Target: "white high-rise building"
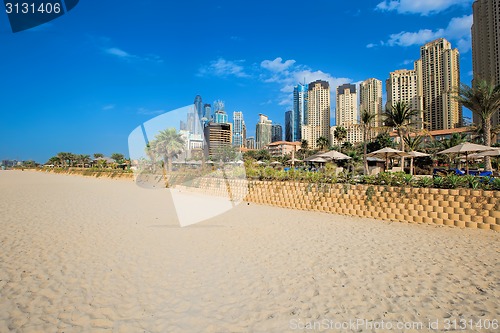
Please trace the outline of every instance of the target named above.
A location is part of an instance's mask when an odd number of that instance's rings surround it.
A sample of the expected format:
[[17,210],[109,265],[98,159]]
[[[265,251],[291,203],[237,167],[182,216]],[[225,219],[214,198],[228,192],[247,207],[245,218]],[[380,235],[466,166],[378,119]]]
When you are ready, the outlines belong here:
[[421,67],[421,61],[416,61],[414,65],[415,66],[413,70],[403,69],[394,71],[389,74],[389,77],[386,81],[387,101],[386,106],[389,107],[400,101],[405,103],[413,110],[417,110],[417,115],[413,117],[412,121],[414,129],[423,129],[423,94],[418,72]]
[[262,149],[271,142],[272,121],[268,119],[268,117],[267,116],[263,114],[259,114],[259,120],[257,124],[256,125],[256,133],[255,144],[257,149]]
[[456,98],[456,91],[459,87],[460,83],[459,54],[458,49],[452,49],[450,42],[443,38],[441,38],[428,43],[421,47],[420,54],[421,68],[416,69],[422,86],[423,98],[423,104],[424,126],[426,130],[437,130],[461,127],[462,121],[462,109]]
[[244,141],[244,124],[243,113],[240,111],[236,111],[234,112],[233,113],[233,138],[232,142],[234,147],[236,147],[240,148],[244,146],[245,142]]
[[307,118],[306,125],[302,125],[302,139],[307,140],[309,147],[313,149],[317,148],[317,144],[316,142],[318,138],[323,137],[329,140],[330,124],[330,89],[328,81],[317,80],[308,84],[307,100]]
[[360,112],[367,111],[375,115],[375,118],[372,124],[371,123],[372,127],[378,127],[382,126],[382,116],[383,112],[382,99],[382,81],[374,78],[369,78],[361,83],[359,88],[360,98],[360,106],[359,108]]
[[336,106],[336,126],[345,126],[349,124],[357,124],[359,119],[358,109],[357,107],[358,103],[357,99],[356,86],[353,84],[345,84],[338,87],[337,86]]

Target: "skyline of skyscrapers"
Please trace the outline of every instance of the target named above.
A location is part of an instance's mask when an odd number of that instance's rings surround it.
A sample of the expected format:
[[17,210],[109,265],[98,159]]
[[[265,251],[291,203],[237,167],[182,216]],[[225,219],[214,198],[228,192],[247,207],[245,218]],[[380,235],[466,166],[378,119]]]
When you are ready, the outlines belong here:
[[[500,84],[500,0],[478,0],[473,3],[473,24],[471,29],[472,39],[472,56],[473,74],[474,80],[482,79],[497,85]],[[493,126],[500,124],[500,110],[492,116],[492,122]],[[479,117],[473,113],[473,120],[476,124],[480,121]]]
[[[347,135],[359,143],[359,128],[352,125],[359,125],[360,111],[366,110],[376,115],[373,127],[382,127],[384,107],[389,107],[397,101],[406,102],[413,109],[420,112],[412,121],[419,125],[414,128],[432,130],[454,128],[462,124],[461,107],[452,96],[459,84],[459,55],[457,49],[452,49],[451,44],[443,37],[422,46],[420,54],[421,58],[415,61],[413,69],[399,69],[389,73],[389,77],[386,81],[387,102],[383,104],[382,80],[370,77],[357,85],[352,83],[343,84],[336,87],[335,120],[337,126],[343,126],[353,131]],[[255,146],[259,149],[274,141],[296,141],[307,140],[311,148],[317,148],[316,140],[320,137],[324,137],[331,141],[331,124],[330,85],[328,81],[318,80],[308,83],[298,83],[293,90],[292,108],[284,113],[284,126],[274,124],[265,114],[261,113],[255,127]],[[187,129],[197,131],[194,127],[195,120],[201,115],[202,127],[209,123],[230,123],[232,129],[231,140],[235,147],[247,147],[246,128],[242,111],[233,111],[232,124],[225,110],[225,103],[221,100],[214,101],[212,105],[203,103],[201,96],[197,95],[194,101],[194,111],[181,126]],[[276,133],[281,129],[281,137]]]

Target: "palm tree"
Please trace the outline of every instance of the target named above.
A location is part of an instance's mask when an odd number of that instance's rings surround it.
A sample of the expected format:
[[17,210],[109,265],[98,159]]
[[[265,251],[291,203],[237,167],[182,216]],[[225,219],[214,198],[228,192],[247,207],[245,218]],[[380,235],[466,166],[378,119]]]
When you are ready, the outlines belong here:
[[61,152],[57,154],[57,158],[60,160],[63,167],[70,166],[72,165],[72,162],[74,158],[74,155],[71,153],[65,152]]
[[149,143],[151,147],[155,153],[163,159],[164,165],[164,174],[166,183],[166,187],[169,187],[168,180],[166,176],[166,172],[170,172],[172,169],[172,160],[179,154],[183,151],[185,146],[185,142],[181,134],[179,134],[175,128],[169,128],[159,132],[155,137],[154,141]]
[[341,145],[343,141],[347,138],[347,132],[346,128],[342,127],[343,126],[339,126],[335,128],[334,135],[335,138],[339,143]]
[[367,142],[371,127],[373,122],[374,122],[376,115],[373,113],[366,110],[362,110],[360,117],[361,123],[363,127],[363,157],[364,171],[364,175],[368,175],[367,147]]
[[89,164],[91,161],[90,155],[89,155],[84,154],[80,155],[80,161],[83,165],[84,168],[85,166],[85,164]]
[[[471,127],[472,130],[477,137],[475,139],[476,143],[480,144],[484,144],[483,140],[484,134],[484,132],[481,124],[480,123],[478,124],[472,124]],[[491,141],[492,142],[496,142],[500,133],[500,124],[498,124],[494,126],[493,125],[490,131]]]
[[[480,118],[484,145],[491,146],[491,119],[494,113],[500,111],[500,85],[495,85],[482,79],[476,79],[472,87],[462,83],[458,90],[457,99],[461,104],[470,110]],[[485,158],[485,170],[492,171],[491,159],[488,155]]]
[[[408,104],[402,101],[399,101],[392,105],[387,105],[384,115],[385,125],[392,128],[396,130],[400,140],[400,150],[404,152],[404,143],[403,136],[408,130],[410,126],[415,124],[412,120],[413,117],[417,115],[417,110],[412,110]],[[401,167],[404,167],[404,157],[401,157]]]
[[316,144],[320,150],[321,151],[325,150],[329,145],[329,140],[326,138],[322,136],[318,138],[317,137]]
[[305,150],[306,151],[307,151],[309,147],[308,146],[308,141],[306,139],[302,139],[304,140],[301,140],[301,149]]
[[58,166],[61,162],[61,161],[58,156],[54,156],[50,158],[46,163],[47,164],[51,164],[55,166]]
[[95,153],[93,154],[94,158],[95,159],[102,158],[105,156],[101,153]]

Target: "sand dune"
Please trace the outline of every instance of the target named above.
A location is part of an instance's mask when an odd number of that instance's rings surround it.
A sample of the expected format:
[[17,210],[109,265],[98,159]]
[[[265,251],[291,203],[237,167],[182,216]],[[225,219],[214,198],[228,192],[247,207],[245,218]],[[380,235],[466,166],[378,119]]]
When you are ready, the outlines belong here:
[[[393,223],[318,213],[290,210],[244,203],[222,215],[185,228],[179,227],[167,190],[147,190],[128,182],[29,172],[0,171],[0,332],[273,332],[312,331],[351,332],[412,332],[433,331],[425,325],[437,320],[441,332],[447,320],[500,320],[500,234],[491,231]],[[368,320],[389,323],[423,322],[424,330],[359,327],[336,330],[333,325],[350,320]],[[498,331],[493,329],[470,328],[461,331]],[[316,330],[306,329],[305,325],[319,323]]]

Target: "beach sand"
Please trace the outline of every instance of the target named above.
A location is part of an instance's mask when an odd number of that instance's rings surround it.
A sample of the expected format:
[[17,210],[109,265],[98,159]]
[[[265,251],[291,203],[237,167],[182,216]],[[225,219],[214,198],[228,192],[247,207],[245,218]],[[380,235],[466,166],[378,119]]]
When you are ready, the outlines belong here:
[[[244,203],[221,215],[185,228],[179,227],[167,190],[149,190],[138,187],[133,182],[18,171],[0,171],[0,332],[291,332],[295,331],[364,332],[427,332],[429,321],[438,323],[440,332],[448,321],[464,319],[477,321],[500,320],[500,232],[388,222],[279,208]],[[423,329],[389,329],[387,324],[400,325],[411,322],[422,323]],[[361,326],[361,320],[370,320],[374,324],[384,322],[386,326],[379,329]],[[499,331],[469,327],[459,332]],[[336,329],[350,321],[359,320],[359,325]]]

